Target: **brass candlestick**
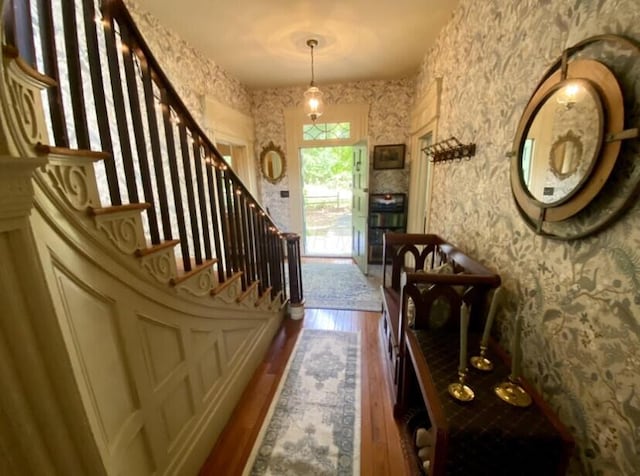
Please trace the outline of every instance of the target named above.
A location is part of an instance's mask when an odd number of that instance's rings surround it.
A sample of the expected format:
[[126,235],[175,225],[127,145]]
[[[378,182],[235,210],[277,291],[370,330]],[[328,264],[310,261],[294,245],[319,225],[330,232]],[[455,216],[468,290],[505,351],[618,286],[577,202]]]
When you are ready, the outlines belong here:
[[458,382],[452,383],[448,386],[448,391],[451,396],[457,400],[463,402],[467,402],[473,400],[475,397],[475,393],[470,387],[465,384],[467,369],[458,372],[459,380]]
[[473,367],[479,370],[487,372],[493,370],[493,364],[491,360],[486,357],[487,346],[480,344],[480,356],[473,356],[470,360]]
[[499,398],[512,405],[519,407],[527,407],[531,405],[532,401],[531,397],[518,382],[518,379],[514,379],[510,376],[508,380],[498,385],[494,389],[494,391]]

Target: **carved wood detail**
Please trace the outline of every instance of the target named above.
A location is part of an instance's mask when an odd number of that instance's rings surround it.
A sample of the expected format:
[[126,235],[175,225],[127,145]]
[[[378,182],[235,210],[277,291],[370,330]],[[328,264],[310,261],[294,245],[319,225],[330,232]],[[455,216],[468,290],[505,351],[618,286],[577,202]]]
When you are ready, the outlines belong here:
[[140,260],[142,267],[157,281],[163,284],[167,284],[177,276],[177,270],[175,254],[173,248],[167,248],[155,253],[143,256]]
[[98,230],[103,231],[112,243],[121,251],[126,254],[133,254],[137,250],[146,246],[139,210],[134,210],[104,215],[99,215],[95,216],[95,220]]

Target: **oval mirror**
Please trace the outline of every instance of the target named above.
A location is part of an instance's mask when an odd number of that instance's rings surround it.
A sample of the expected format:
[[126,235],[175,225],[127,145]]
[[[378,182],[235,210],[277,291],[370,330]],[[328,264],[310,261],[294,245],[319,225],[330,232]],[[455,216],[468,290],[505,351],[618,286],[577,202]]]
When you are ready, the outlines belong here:
[[281,148],[270,141],[268,145],[264,146],[260,155],[260,166],[262,174],[268,182],[275,184],[278,183],[284,177],[286,169],[285,155]]
[[533,116],[526,131],[526,137],[520,152],[520,162],[521,178],[528,193],[544,207],[556,206],[566,201],[577,192],[589,176],[599,155],[604,123],[602,103],[597,93],[588,81],[580,80],[568,80],[560,83],[557,88],[552,89]]

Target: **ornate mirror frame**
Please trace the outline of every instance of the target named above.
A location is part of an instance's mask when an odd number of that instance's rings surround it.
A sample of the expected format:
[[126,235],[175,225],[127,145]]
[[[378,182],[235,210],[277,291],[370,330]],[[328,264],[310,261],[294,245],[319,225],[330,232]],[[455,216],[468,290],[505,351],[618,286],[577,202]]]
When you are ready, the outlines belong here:
[[[582,142],[579,136],[575,134],[572,130],[568,130],[566,134],[560,136],[551,146],[549,161],[549,167],[551,171],[558,179],[563,180],[572,176],[577,170],[579,165],[577,160],[569,170],[564,170],[563,164],[557,164],[559,155],[565,156],[566,144],[571,144],[573,149],[577,150],[576,155],[582,157],[584,149]],[[595,156],[589,161],[592,168],[597,158],[597,149]],[[590,170],[585,173],[584,177],[587,178],[590,173]],[[574,188],[578,189],[581,184],[579,184]]]
[[260,169],[263,176],[266,180],[273,184],[276,184],[283,179],[286,173],[286,162],[285,155],[281,147],[274,144],[271,140],[267,145],[263,147],[260,156]]
[[[583,51],[587,46],[592,47],[598,43],[613,43],[627,52],[630,48],[636,58],[640,53],[640,48],[633,41],[613,35],[602,35],[587,39],[564,51],[562,55],[545,74],[526,106],[519,123],[515,137],[510,172],[512,193],[519,212],[528,226],[541,235],[565,240],[580,238],[601,230],[627,208],[640,184],[640,172],[631,174],[617,173],[613,169],[620,155],[622,140],[638,137],[638,128],[625,129],[625,116],[624,105],[637,103],[638,99],[633,96],[634,92],[627,88],[623,92],[614,72],[602,62],[586,58]],[[529,130],[538,113],[548,100],[553,100],[552,96],[562,89],[574,83],[588,93],[597,105],[597,124],[589,124],[588,130],[598,132],[593,134],[596,141],[593,157],[583,158],[589,161],[584,168],[584,175],[577,178],[575,185],[557,199],[547,202],[537,198],[528,185],[523,170],[523,153]],[[564,180],[563,174],[554,172],[552,165],[553,157],[550,152],[544,163],[557,180]],[[562,138],[558,137],[551,148]],[[614,169],[625,168],[624,164]],[[594,137],[588,136],[592,142]],[[575,58],[579,54],[583,57]]]

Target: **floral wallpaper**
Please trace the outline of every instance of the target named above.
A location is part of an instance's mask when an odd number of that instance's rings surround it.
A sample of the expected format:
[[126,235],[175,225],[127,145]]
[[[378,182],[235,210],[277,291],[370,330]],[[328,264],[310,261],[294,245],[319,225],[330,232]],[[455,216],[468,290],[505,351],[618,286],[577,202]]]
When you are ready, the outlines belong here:
[[[603,475],[636,475],[640,470],[640,261],[640,207],[634,205],[621,219],[591,238],[565,242],[537,236],[523,222],[512,199],[509,180],[510,159],[505,155],[511,150],[520,115],[542,75],[565,48],[596,34],[615,33],[640,40],[638,0],[524,0],[516,3],[508,0],[462,1],[434,46],[427,52],[417,78],[416,95],[422,95],[435,78],[442,77],[441,113],[438,125],[439,137],[457,136],[462,142],[477,142],[477,154],[472,160],[459,163],[442,163],[435,166],[431,228],[500,273],[509,297],[495,329],[503,345],[508,349],[517,313],[523,317],[522,341],[524,374],[539,390],[572,433],[577,445],[571,469],[572,474]],[[628,64],[619,70],[622,85],[637,89],[639,71]],[[629,103],[626,127],[639,127],[637,97]],[[626,153],[639,160],[638,140],[625,143]]]
[[204,97],[211,97],[228,106],[245,113],[250,114],[250,97],[248,91],[239,81],[228,74],[211,59],[206,57],[174,32],[161,25],[156,17],[140,7],[135,0],[125,0],[126,5],[154,55],[184,102],[194,117],[202,126],[206,126],[203,121],[204,113]]
[[[370,104],[368,137],[370,154],[376,144],[385,144],[408,143],[411,107],[413,103],[415,84],[413,77],[404,79],[387,81],[365,81],[341,84],[319,85],[324,93],[325,108],[330,108],[331,104],[366,103]],[[284,109],[299,105],[306,87],[301,86],[296,88],[286,88],[259,90],[251,92],[253,106],[252,111],[256,126],[256,157],[259,157],[261,148],[272,141],[286,150]],[[281,229],[288,230],[290,221],[288,198],[280,198],[280,190],[287,190],[289,186],[288,176],[293,171],[289,170],[282,181],[275,185],[261,179],[262,204],[268,208],[272,217]],[[370,170],[370,193],[408,192],[409,162],[408,157],[405,161],[405,168],[401,170]]]
[[[540,391],[574,436],[577,446],[571,469],[572,474],[601,475],[636,475],[640,467],[640,256],[640,206],[633,206],[622,218],[594,237],[568,242],[557,241],[535,235],[523,222],[511,197],[508,156],[520,116],[539,79],[563,49],[595,34],[616,33],[640,40],[638,0],[483,0],[461,0],[452,18],[422,62],[416,78],[331,85],[322,85],[328,108],[332,103],[369,102],[369,143],[372,150],[375,144],[408,143],[410,112],[415,98],[421,96],[436,78],[443,78],[438,135],[477,143],[477,155],[469,161],[435,165],[431,229],[500,273],[509,296],[494,331],[508,349],[516,313],[523,317],[522,339],[524,374]],[[204,98],[209,96],[240,111],[252,114],[256,124],[256,156],[270,140],[286,149],[283,110],[299,103],[305,87],[250,91],[136,5],[135,0],[125,1],[156,57],[197,120],[203,120]],[[276,186],[262,180],[263,203],[283,230],[289,229],[288,199],[279,197],[279,191],[288,189],[288,175]],[[409,156],[404,171],[371,171],[371,192],[408,190]],[[624,89],[636,90],[640,72],[625,64],[618,72]],[[637,140],[625,142],[629,170],[640,155],[640,146]],[[639,127],[639,104],[626,98],[630,113],[625,127]],[[594,213],[609,213],[598,205]]]

